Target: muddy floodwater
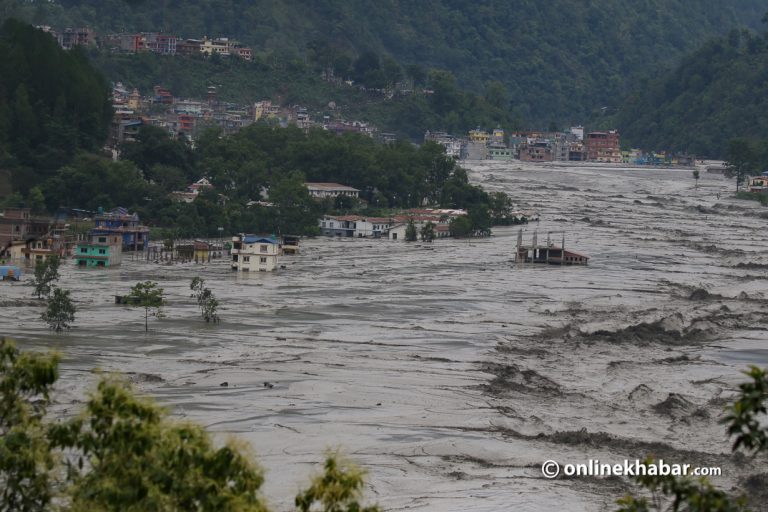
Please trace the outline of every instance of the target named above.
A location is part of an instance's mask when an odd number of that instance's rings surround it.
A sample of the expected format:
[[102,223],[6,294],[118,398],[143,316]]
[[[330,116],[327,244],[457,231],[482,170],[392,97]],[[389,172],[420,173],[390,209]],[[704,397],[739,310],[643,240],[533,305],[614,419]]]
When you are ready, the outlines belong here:
[[[537,229],[541,242],[549,231],[566,231],[566,247],[591,256],[588,267],[514,266],[513,257],[519,227],[496,227],[491,238],[413,243],[380,240],[316,238],[302,241],[300,256],[282,258],[283,271],[237,276],[223,259],[207,264],[167,265],[129,259],[115,269],[78,269],[67,261],[59,285],[71,290],[80,310],[73,331],[53,336],[39,319],[42,308],[23,304],[31,295],[30,285],[0,283],[0,326],[25,348],[55,348],[65,353],[56,411],[75,414],[95,382],[92,368],[126,374],[142,392],[153,395],[177,417],[197,421],[219,435],[234,434],[251,444],[266,472],[265,495],[276,510],[289,510],[296,491],[317,470],[325,448],[338,447],[370,472],[366,495],[388,510],[481,511],[518,510],[612,510],[616,499],[632,489],[626,478],[543,478],[539,465],[550,458],[564,464],[596,459],[612,463],[654,455],[670,462],[723,468],[713,482],[727,490],[737,485],[765,507],[766,473],[766,462],[732,455],[720,418],[748,364],[768,366],[768,242],[765,235],[768,207],[732,198],[733,182],[702,171],[697,189],[690,170],[647,170],[523,165],[513,162],[469,164],[471,178],[490,191],[507,191],[522,208],[539,210],[541,221],[523,227],[526,242]],[[168,299],[164,320],[150,320],[150,333],[144,334],[143,312],[113,303],[139,280],[158,280]],[[222,302],[221,325],[205,325],[187,289],[193,276],[201,276]]]

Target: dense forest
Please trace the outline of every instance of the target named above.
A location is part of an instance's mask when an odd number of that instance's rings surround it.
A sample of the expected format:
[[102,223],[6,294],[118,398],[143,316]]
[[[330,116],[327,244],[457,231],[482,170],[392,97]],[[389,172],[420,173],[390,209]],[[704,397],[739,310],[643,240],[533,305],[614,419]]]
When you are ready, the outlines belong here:
[[79,50],[67,52],[62,50],[50,36],[23,23],[8,19],[0,29],[0,168],[10,175],[14,188],[26,191],[50,176],[57,168],[71,160],[78,150],[99,150],[103,144],[112,114],[111,104],[108,99],[109,87],[102,75],[92,68],[86,56]]
[[[768,139],[768,38],[745,31],[734,30],[727,37],[712,39],[687,57],[673,70],[642,82],[635,93],[629,96],[617,117],[623,135],[630,144],[649,149],[664,149],[689,152],[713,158],[728,158],[730,139],[740,137],[755,139]],[[752,153],[760,154],[762,150],[755,149]],[[761,144],[751,144],[756,148]]]
[[101,31],[165,30],[183,37],[230,36],[252,46],[259,54],[285,62],[306,59],[318,50],[338,75],[376,82],[382,79],[381,73],[362,74],[350,64],[368,50],[390,57],[405,67],[412,65],[447,70],[454,74],[460,87],[481,96],[488,82],[499,81],[505,89],[506,108],[512,115],[543,126],[552,121],[577,122],[598,109],[615,107],[641,76],[672,62],[713,36],[735,27],[758,23],[765,6],[761,0],[705,0],[694,2],[683,0],[555,0],[481,1],[431,0],[412,2],[403,0],[315,1],[176,0],[148,1],[105,0],[7,1],[0,15],[14,14],[32,22],[60,26],[89,25]]

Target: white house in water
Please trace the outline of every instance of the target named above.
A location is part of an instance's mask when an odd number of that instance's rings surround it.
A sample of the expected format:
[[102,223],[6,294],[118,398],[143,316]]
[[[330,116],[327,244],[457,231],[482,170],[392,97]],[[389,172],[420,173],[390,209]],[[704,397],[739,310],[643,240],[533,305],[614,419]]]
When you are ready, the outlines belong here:
[[273,271],[278,268],[279,243],[276,238],[253,235],[242,234],[233,237],[231,255],[232,255],[231,268],[238,271]]

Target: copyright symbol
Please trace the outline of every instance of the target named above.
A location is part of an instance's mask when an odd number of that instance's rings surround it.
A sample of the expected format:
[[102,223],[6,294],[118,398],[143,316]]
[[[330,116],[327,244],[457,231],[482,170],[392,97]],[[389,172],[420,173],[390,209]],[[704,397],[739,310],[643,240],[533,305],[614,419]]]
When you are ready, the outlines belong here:
[[548,460],[542,464],[541,469],[542,473],[545,478],[551,479],[557,477],[560,471],[560,467],[558,463],[552,460]]

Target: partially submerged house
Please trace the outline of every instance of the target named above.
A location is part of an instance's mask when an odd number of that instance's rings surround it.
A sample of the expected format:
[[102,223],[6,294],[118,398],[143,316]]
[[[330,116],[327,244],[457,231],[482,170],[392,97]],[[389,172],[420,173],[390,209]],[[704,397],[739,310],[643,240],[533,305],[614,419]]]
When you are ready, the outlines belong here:
[[764,172],[759,176],[750,177],[748,183],[748,191],[755,193],[768,193],[768,172]]
[[142,225],[136,213],[130,214],[126,208],[118,207],[108,212],[104,212],[100,209],[99,213],[93,217],[95,226],[90,235],[117,235],[121,237],[122,241],[122,246],[124,250],[144,250],[147,246],[149,242],[149,227]]
[[90,235],[90,240],[79,243],[76,247],[74,257],[77,266],[82,267],[110,267],[120,265],[122,258],[123,239],[120,235],[99,233]]
[[245,234],[241,234],[232,237],[231,262],[231,269],[239,271],[273,271],[277,269],[280,249],[278,240],[273,236],[262,236]]
[[56,256],[66,255],[70,238],[67,234],[67,228],[62,221],[48,217],[33,216],[29,208],[6,208],[0,216],[0,259],[6,259],[16,261],[24,260],[34,262],[44,260]]
[[537,263],[555,265],[587,265],[589,257],[585,255],[571,250],[565,249],[565,233],[562,231],[562,241],[560,247],[554,242],[549,235],[559,232],[548,232],[546,244],[538,244],[538,234],[535,230],[530,245],[523,245],[522,236],[522,230],[519,230],[515,259],[515,263]]
[[299,243],[300,237],[293,235],[283,235],[280,253],[282,255],[294,255],[299,253]]

